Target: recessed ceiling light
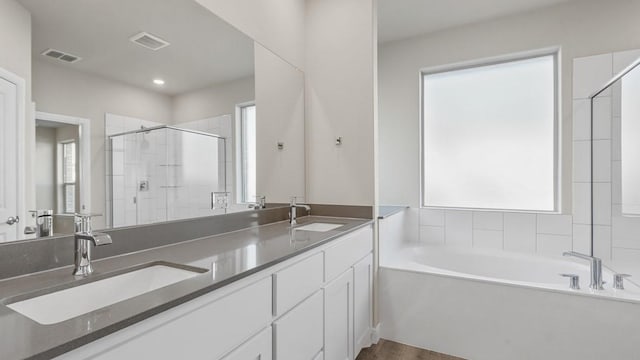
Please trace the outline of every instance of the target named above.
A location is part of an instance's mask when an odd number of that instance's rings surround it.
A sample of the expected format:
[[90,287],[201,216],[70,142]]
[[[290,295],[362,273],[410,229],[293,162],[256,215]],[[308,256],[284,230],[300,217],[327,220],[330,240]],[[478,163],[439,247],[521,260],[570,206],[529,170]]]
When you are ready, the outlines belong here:
[[153,83],[160,86],[165,84],[165,81],[161,79],[155,79],[154,78]]

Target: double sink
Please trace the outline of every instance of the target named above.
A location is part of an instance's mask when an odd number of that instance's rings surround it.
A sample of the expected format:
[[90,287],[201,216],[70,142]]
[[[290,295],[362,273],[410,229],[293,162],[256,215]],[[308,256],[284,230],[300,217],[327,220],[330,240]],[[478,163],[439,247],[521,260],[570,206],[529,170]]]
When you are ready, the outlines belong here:
[[[210,271],[206,269],[160,261],[140,265],[126,270],[106,274],[96,275],[68,284],[27,294],[20,295],[1,301],[9,308],[43,325],[55,324],[114,304],[192,278]],[[345,224],[314,222],[293,228],[298,231],[324,232],[334,230]]]

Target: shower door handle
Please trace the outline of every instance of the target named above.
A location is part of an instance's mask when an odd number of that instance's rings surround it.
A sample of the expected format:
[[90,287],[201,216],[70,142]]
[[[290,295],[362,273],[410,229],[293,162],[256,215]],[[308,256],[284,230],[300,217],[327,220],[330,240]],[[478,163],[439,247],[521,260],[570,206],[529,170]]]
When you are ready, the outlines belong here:
[[210,194],[211,210],[215,209],[214,208],[214,192],[211,192]]

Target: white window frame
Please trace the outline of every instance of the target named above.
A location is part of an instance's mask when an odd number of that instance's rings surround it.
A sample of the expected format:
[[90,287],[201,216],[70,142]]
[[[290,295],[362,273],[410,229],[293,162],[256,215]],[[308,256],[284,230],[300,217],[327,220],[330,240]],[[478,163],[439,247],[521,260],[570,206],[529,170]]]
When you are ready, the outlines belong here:
[[[561,169],[561,161],[560,124],[562,111],[561,106],[561,51],[560,47],[547,48],[529,51],[451,64],[419,69],[419,114],[420,152],[419,156],[420,176],[420,207],[427,209],[458,210],[463,210],[495,212],[511,212],[557,214],[561,213],[562,186]],[[425,125],[424,108],[424,77],[427,75],[506,63],[546,56],[553,56],[554,68],[554,122],[553,126],[554,132],[554,160],[554,208],[550,210],[483,208],[464,207],[430,206],[425,204],[425,171],[424,160],[425,142],[423,129]]]
[[[61,183],[60,181],[62,200],[59,202],[60,212],[64,214],[71,214],[80,212],[77,208],[78,201],[77,196],[78,176],[77,172],[78,168],[78,143],[74,140],[70,140],[68,141],[63,141],[59,143],[60,147],[60,165],[61,177],[60,175]],[[65,155],[64,157],[65,146],[69,145],[73,144],[74,162],[75,162],[74,171],[74,182],[69,182],[65,181]],[[68,191],[67,187],[73,184],[74,194],[74,210],[69,212],[66,206],[67,202],[67,197]]]
[[251,204],[256,202],[256,199],[248,199],[245,192],[246,186],[245,175],[246,171],[244,165],[244,155],[245,157],[244,144],[245,140],[244,133],[244,119],[242,113],[244,108],[256,106],[255,101],[250,101],[242,103],[236,105],[236,124],[235,128],[236,132],[236,175],[236,189],[237,194],[236,199],[238,204]]

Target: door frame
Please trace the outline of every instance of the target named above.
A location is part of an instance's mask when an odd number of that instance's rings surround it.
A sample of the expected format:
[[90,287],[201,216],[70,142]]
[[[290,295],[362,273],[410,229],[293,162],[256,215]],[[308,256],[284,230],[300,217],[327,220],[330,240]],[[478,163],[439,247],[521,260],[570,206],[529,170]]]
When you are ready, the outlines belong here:
[[[24,221],[27,219],[25,206],[26,192],[26,187],[25,144],[26,138],[25,134],[26,112],[26,82],[23,78],[12,72],[0,67],[0,77],[16,85],[17,117],[16,131],[17,161],[17,180],[16,187],[17,195],[16,214]],[[17,231],[17,240],[24,239],[23,231]],[[20,229],[20,224],[17,228]]]
[[[34,122],[34,127],[37,120],[42,120],[73,125],[77,125],[79,129],[79,171],[80,193],[79,199],[80,207],[77,212],[83,213],[91,211],[91,129],[90,119],[71,116],[51,113],[39,111],[35,111]],[[33,152],[35,153],[35,142]]]

